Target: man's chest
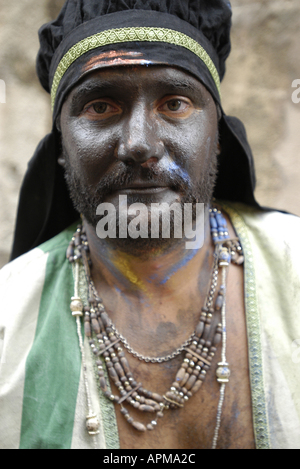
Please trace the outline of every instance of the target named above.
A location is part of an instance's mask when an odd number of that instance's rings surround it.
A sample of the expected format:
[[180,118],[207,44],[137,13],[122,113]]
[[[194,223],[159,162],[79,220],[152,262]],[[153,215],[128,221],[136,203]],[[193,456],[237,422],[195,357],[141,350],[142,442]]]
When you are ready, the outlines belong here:
[[[116,412],[121,448],[144,449],[211,449],[217,423],[218,407],[220,400],[220,385],[217,381],[215,373],[219,357],[217,355],[210,371],[200,390],[185,403],[183,407],[165,410],[161,418],[156,419],[157,423],[152,431],[140,432],[133,429],[126,421],[120,412],[120,408],[116,405]],[[224,402],[222,411],[219,415],[221,419],[217,447],[221,449],[255,449],[253,432],[250,391],[247,362],[240,352],[237,362],[231,365],[232,374],[230,382],[226,385]],[[162,367],[161,371],[155,370],[155,377],[152,370],[146,376],[146,366],[142,366],[140,376],[150,389],[147,378],[153,380],[152,390],[162,391],[163,386],[168,389],[166,385],[171,375],[171,367]],[[146,425],[155,419],[155,415],[144,412],[143,414],[125,405],[130,412],[131,417]]]
[[[126,448],[193,449],[211,449],[217,423],[217,418],[220,418],[220,428],[218,438],[217,448],[255,448],[254,443],[248,363],[247,338],[245,319],[241,269],[235,269],[231,275],[227,299],[227,336],[226,357],[231,371],[230,382],[226,384],[224,403],[220,411],[220,385],[216,379],[216,370],[221,359],[221,344],[220,344],[206,373],[205,379],[200,389],[179,406],[165,410],[162,417],[158,419],[146,412],[130,411],[133,419],[139,419],[145,426],[152,421],[157,420],[152,431],[138,432],[131,428],[120,413],[119,405],[117,407],[117,418],[120,436],[121,447]],[[129,361],[136,380],[151,391],[166,395],[180,368],[180,357],[164,364],[151,364],[141,362],[130,356]]]

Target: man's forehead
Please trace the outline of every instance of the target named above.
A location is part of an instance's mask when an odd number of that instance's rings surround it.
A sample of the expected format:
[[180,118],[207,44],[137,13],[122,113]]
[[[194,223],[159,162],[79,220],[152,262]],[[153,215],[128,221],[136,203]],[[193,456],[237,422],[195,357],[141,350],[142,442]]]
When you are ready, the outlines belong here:
[[159,88],[168,88],[172,91],[186,91],[198,93],[201,92],[211,96],[202,83],[198,79],[188,72],[179,68],[162,64],[155,64],[153,63],[145,65],[140,63],[132,63],[132,60],[130,64],[122,65],[108,66],[88,72],[73,89],[71,95],[87,93],[94,89],[108,89],[114,87],[118,88],[127,85],[138,85],[142,86],[143,83],[152,87]]

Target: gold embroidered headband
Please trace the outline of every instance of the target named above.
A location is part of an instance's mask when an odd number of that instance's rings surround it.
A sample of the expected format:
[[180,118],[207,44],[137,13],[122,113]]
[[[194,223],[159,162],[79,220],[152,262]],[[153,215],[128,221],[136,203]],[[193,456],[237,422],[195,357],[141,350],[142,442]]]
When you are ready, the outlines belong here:
[[210,73],[213,79],[220,96],[220,78],[217,70],[211,58],[204,48],[196,41],[185,34],[175,30],[165,28],[147,27],[127,27],[125,28],[111,29],[95,34],[80,41],[70,48],[60,61],[54,75],[51,91],[51,102],[53,111],[58,87],[62,78],[70,66],[85,53],[102,46],[121,43],[132,42],[161,42],[183,47],[187,49],[203,61]]

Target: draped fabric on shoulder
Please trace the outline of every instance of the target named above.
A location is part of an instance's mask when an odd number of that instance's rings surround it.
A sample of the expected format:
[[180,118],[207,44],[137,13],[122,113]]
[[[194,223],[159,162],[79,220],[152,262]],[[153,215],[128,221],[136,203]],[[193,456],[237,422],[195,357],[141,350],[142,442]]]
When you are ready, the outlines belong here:
[[[221,105],[219,85],[225,74],[225,63],[230,51],[231,6],[229,1],[222,0],[68,0],[64,5],[57,19],[42,26],[39,32],[40,48],[37,59],[37,72],[43,88],[51,94],[53,106],[53,130],[39,145],[28,167],[21,191],[11,260],[53,237],[78,218],[69,196],[63,172],[57,161],[60,155],[61,137],[56,128],[56,120],[66,96],[84,75],[96,69],[115,65],[113,61],[103,60],[103,55],[116,54],[120,56],[116,64],[156,64],[179,67],[199,79],[212,95],[222,114],[219,124],[221,152],[219,156],[219,171],[214,194],[217,198],[257,206],[254,196],[255,178],[253,159],[243,124],[237,119],[226,116]],[[122,63],[122,54],[127,57]]]
[[[94,449],[93,442],[85,429],[86,405],[84,379],[80,370],[81,360],[76,331],[76,323],[70,312],[70,298],[74,290],[73,270],[64,255],[77,223],[51,240],[4,267],[0,272],[0,292],[2,303],[0,314],[0,333],[4,339],[0,351],[0,433],[1,449],[25,449]],[[300,264],[297,257],[300,222],[298,217],[274,211],[264,211],[237,204],[230,204],[223,207],[229,216],[242,244],[245,260],[245,311],[247,324],[249,368],[252,404],[253,424],[257,449],[300,449],[299,349],[300,325],[298,318],[298,307],[300,300]],[[119,443],[116,419],[112,402],[104,397],[97,388],[88,341],[85,341],[89,385],[94,409],[101,421],[101,429],[97,439],[97,449],[119,449]],[[82,299],[87,291],[87,284],[83,284]],[[12,297],[16,306],[11,309]]]

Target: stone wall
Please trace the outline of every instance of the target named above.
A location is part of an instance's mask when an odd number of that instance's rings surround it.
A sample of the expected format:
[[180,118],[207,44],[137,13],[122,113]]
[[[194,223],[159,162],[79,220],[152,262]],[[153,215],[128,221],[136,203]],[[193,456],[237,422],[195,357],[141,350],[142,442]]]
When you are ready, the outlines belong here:
[[[300,77],[300,0],[232,0],[233,12],[232,53],[228,61],[226,77],[222,85],[223,104],[227,113],[241,118],[246,126],[255,157],[257,172],[257,184],[256,197],[261,204],[287,210],[300,215],[300,193],[298,189],[300,170],[298,159],[300,152],[300,104],[292,103],[292,82]],[[19,189],[27,164],[40,140],[51,128],[50,97],[42,90],[35,75],[35,57],[38,49],[37,30],[44,23],[55,17],[62,4],[63,0],[0,0],[0,80],[4,81],[6,88],[6,103],[0,98],[0,212],[1,220],[0,243],[0,266],[7,262],[12,240]]]
[[227,71],[222,88],[224,107],[227,113],[240,117],[245,124],[254,154],[257,173],[257,184],[256,197],[261,204],[289,211],[300,215],[300,165],[299,161],[300,151],[300,104],[292,103],[292,94],[295,90],[292,86],[293,81],[300,78],[300,2],[296,0],[232,0],[234,25],[232,36],[233,48],[227,63]]

